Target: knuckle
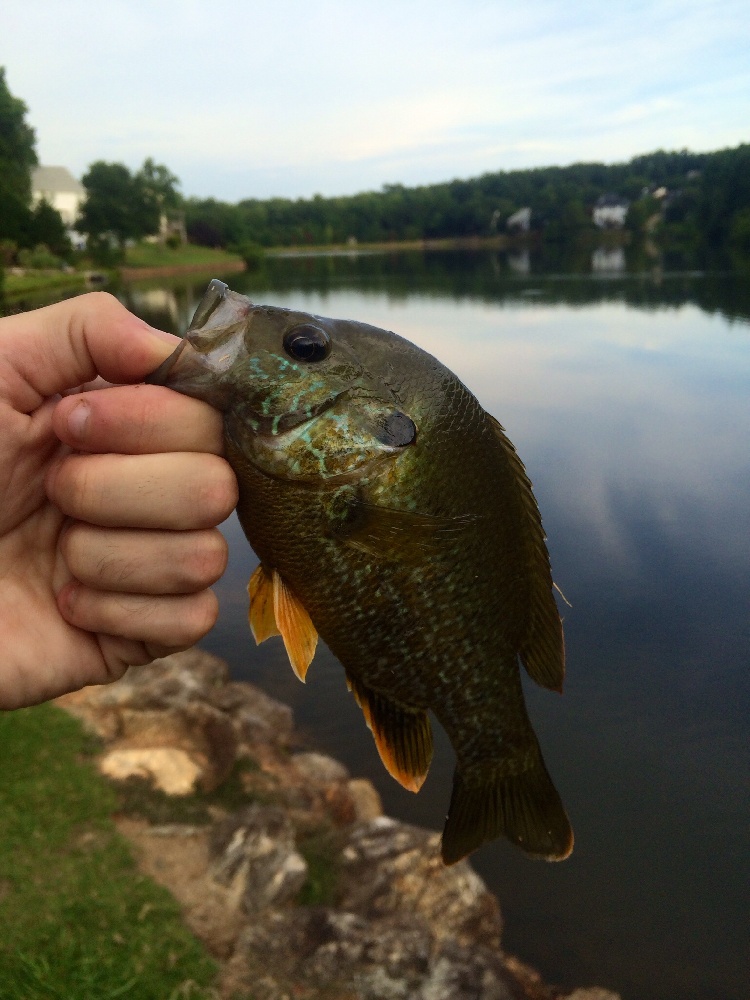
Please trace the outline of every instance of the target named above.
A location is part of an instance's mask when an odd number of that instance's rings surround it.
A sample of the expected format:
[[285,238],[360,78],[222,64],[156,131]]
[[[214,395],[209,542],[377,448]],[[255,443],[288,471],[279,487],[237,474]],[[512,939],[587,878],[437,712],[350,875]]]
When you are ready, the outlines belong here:
[[66,531],[61,541],[61,550],[70,571],[80,580],[90,586],[119,591],[126,589],[137,568],[136,561],[108,542],[106,536],[99,529],[80,522],[74,522]]
[[211,464],[208,474],[202,482],[199,490],[197,499],[199,508],[209,524],[214,525],[224,520],[232,511],[237,504],[238,496],[238,489],[236,477],[228,463],[217,457],[211,456],[214,460]]
[[110,309],[118,311],[122,310],[122,305],[116,297],[110,293],[105,291],[91,291],[85,297],[87,300],[98,308],[106,309]]
[[84,550],[85,544],[81,537],[84,531],[83,525],[79,522],[72,522],[65,529],[60,539],[59,547],[66,564],[73,574],[77,575],[76,571],[79,567],[80,554]]
[[202,589],[215,582],[220,578],[226,568],[228,557],[228,547],[226,541],[219,531],[214,529],[203,533],[196,539],[189,552],[185,568],[188,583],[196,589]]
[[85,514],[91,504],[92,491],[92,481],[91,470],[86,459],[79,456],[72,456],[64,460],[55,479],[54,486],[54,499],[65,513],[72,516]]
[[64,512],[83,521],[98,524],[106,523],[111,515],[116,497],[113,493],[113,484],[116,480],[113,474],[112,457],[108,455],[87,454],[70,456],[63,464],[63,473],[67,485],[64,501],[69,508]]
[[183,628],[172,638],[179,643],[184,642],[192,645],[208,633],[217,622],[219,609],[217,599],[212,590],[206,590],[201,593],[193,596],[189,606],[186,610],[183,623]]

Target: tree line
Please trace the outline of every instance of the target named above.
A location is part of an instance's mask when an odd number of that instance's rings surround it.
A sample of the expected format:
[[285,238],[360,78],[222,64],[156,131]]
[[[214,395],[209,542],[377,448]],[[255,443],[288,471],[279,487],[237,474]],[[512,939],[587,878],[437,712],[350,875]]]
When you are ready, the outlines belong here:
[[[476,178],[414,187],[389,183],[380,190],[339,197],[245,199],[234,204],[214,199],[181,198],[178,179],[168,168],[149,159],[134,173],[124,164],[96,161],[81,180],[88,194],[75,228],[88,235],[90,253],[114,263],[128,242],[158,231],[162,215],[181,210],[190,242],[238,251],[250,259],[259,247],[319,245],[492,236],[505,233],[507,219],[520,208],[531,208],[531,234],[548,244],[569,243],[593,230],[592,207],[604,193],[616,193],[630,202],[626,224],[634,235],[648,235],[688,247],[732,247],[750,253],[750,143],[711,153],[657,151],[620,164],[582,163],[569,166],[490,172]],[[31,169],[38,164],[34,131],[26,120],[26,104],[11,94],[0,66],[0,266],[21,249],[42,246],[62,258],[71,253],[69,239],[60,215],[44,201],[31,205]]]
[[369,242],[491,236],[505,233],[507,219],[521,207],[531,208],[531,231],[549,242],[565,242],[593,230],[592,210],[599,196],[614,192],[631,202],[626,224],[633,233],[658,232],[667,239],[716,246],[735,245],[750,252],[750,144],[710,153],[656,151],[620,164],[582,163],[569,166],[493,172],[476,178],[415,187],[389,183],[381,190],[340,197],[248,199],[232,204],[214,199],[187,199],[184,205],[187,231],[191,241],[208,246],[239,248],[251,242],[265,247],[344,244],[348,241]]

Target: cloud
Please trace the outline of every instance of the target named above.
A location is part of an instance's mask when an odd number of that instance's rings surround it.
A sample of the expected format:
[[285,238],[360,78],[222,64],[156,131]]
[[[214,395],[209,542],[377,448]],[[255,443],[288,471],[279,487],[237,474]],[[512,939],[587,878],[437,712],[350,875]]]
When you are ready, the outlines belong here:
[[657,147],[692,145],[707,149],[746,140],[750,110],[746,2],[647,0],[626,5],[538,0],[513,5],[487,0],[385,0],[355,4],[329,0],[313,5],[297,0],[240,5],[226,0],[164,0],[156,5],[139,0],[72,0],[64,6],[50,0],[5,0],[0,55],[13,92],[27,100],[44,162],[67,164],[80,174],[93,159],[121,160],[135,167],[147,154],[167,163],[182,179],[185,192],[234,198],[245,196],[331,194],[381,186],[385,181],[427,182],[499,169],[590,159],[617,160]]

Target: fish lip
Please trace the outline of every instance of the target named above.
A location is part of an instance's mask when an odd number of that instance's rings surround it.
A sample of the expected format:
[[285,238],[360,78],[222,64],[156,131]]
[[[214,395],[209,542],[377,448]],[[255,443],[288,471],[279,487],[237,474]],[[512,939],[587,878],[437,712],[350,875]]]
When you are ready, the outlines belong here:
[[212,364],[210,358],[195,349],[187,338],[180,343],[172,354],[153,372],[144,381],[148,384],[161,385],[185,395],[201,400],[222,411],[226,410],[230,397],[230,387],[222,377],[222,371]]
[[173,352],[152,372],[144,379],[145,384],[160,385],[166,385],[169,375],[185,349],[188,345],[188,341],[183,339]]
[[217,396],[216,386],[206,382],[207,378],[221,377],[232,365],[244,348],[244,330],[247,318],[254,308],[249,299],[229,289],[226,283],[214,278],[209,283],[196,308],[183,340],[165,361],[144,379],[147,384],[165,385],[178,391],[214,402]]

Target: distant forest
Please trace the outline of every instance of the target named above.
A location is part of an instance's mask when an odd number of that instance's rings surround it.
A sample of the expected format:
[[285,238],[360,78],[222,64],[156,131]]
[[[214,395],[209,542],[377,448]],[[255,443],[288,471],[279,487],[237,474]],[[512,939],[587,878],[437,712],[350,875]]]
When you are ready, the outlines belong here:
[[630,202],[625,225],[634,234],[647,234],[686,245],[735,248],[750,253],[750,143],[711,153],[657,151],[621,164],[582,163],[569,166],[487,173],[477,178],[416,187],[388,184],[381,190],[340,197],[248,199],[232,204],[212,199],[188,199],[183,203],[189,240],[202,245],[240,249],[250,246],[294,246],[450,238],[488,237],[505,233],[507,219],[521,208],[531,208],[530,238],[539,237],[547,241],[566,241],[593,229],[592,210],[600,196],[613,193]]

